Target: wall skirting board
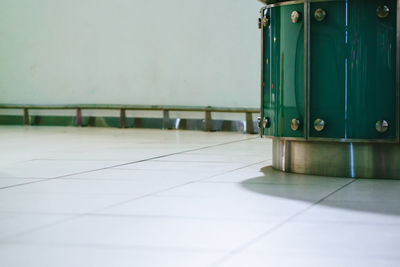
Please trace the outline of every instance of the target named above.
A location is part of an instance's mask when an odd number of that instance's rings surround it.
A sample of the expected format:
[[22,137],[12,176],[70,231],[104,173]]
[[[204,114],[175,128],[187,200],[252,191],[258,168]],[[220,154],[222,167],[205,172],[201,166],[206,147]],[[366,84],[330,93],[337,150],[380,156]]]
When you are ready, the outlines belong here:
[[82,126],[134,128],[177,129],[194,130],[217,131],[229,131],[244,132],[250,134],[254,134],[259,132],[256,121],[259,111],[257,108],[243,108],[200,106],[173,106],[151,105],[90,105],[86,104],[78,105],[28,105],[0,104],[0,125],[35,125],[58,126]]

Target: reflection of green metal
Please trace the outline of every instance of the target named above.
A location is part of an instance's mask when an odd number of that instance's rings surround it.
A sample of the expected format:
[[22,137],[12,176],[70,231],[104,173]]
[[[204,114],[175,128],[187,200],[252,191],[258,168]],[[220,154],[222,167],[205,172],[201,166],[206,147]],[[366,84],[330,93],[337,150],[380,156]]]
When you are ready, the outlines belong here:
[[0,116],[0,125],[22,125],[23,123],[23,117],[21,116],[3,115],[4,116]]

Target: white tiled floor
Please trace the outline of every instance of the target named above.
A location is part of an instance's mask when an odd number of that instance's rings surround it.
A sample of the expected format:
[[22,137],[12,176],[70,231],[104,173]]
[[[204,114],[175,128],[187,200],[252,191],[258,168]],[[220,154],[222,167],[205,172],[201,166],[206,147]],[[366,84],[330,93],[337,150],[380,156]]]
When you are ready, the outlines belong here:
[[286,174],[271,169],[271,141],[254,136],[232,133],[212,133],[185,131],[129,130],[103,128],[21,127],[0,127],[0,266],[66,266],[83,267],[120,266],[191,266],[400,266],[400,180],[368,180]]

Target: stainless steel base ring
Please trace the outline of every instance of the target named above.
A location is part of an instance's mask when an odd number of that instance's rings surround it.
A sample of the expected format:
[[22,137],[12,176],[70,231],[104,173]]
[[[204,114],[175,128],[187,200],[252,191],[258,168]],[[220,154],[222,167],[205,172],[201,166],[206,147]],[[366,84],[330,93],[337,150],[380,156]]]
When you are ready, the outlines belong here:
[[352,143],[330,142],[311,142],[287,140],[277,138],[273,140],[273,168],[287,172],[316,175],[361,178],[375,178],[400,179],[400,145],[387,143]]

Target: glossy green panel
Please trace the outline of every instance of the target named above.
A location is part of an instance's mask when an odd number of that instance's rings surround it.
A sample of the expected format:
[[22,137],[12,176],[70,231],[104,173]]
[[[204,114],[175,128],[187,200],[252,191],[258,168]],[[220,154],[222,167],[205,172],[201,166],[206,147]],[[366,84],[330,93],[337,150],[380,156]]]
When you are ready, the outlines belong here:
[[[345,138],[345,95],[346,85],[345,81],[346,59],[346,44],[345,40],[346,26],[346,13],[345,2],[341,1],[333,2],[319,2],[311,4],[310,35],[310,137],[316,137],[339,138]],[[313,126],[314,121],[319,118],[324,120],[326,126],[324,130],[320,132],[316,131]],[[317,21],[314,17],[314,13],[319,8],[325,10],[327,15],[323,21]]]
[[[354,139],[395,139],[396,133],[396,2],[392,1],[353,0],[349,1],[316,2],[311,4],[310,61],[310,114],[311,118],[310,137]],[[389,124],[389,130],[385,133],[379,133],[374,126],[378,120],[386,120]],[[377,8],[381,5],[386,5],[391,10],[387,18],[379,18],[377,14]],[[313,126],[313,121],[318,118],[324,119],[326,127],[323,131],[317,132]],[[325,19],[319,22],[315,19],[314,15],[317,8],[322,8],[326,13]]]
[[[348,60],[350,63],[348,66],[349,79],[348,80],[347,117],[348,121],[346,125],[347,133],[347,138],[366,138],[370,139],[391,138],[396,138],[396,25],[396,5],[395,1],[376,1],[354,0],[349,2],[348,7]],[[382,134],[376,131],[375,125],[378,120],[386,120],[389,124],[389,128],[387,132]],[[383,4],[387,5],[390,10],[388,17],[384,18],[377,17],[377,7]]]
[[[263,60],[264,68],[263,78],[264,102],[264,116],[270,118],[271,122],[270,127],[264,130],[264,135],[283,137],[303,137],[304,132],[302,127],[297,131],[291,130],[291,119],[299,119],[302,125],[304,122],[304,27],[303,4],[292,5],[276,7],[269,9],[270,25],[264,28],[264,56]],[[301,19],[296,23],[291,22],[291,15],[293,11],[299,11],[302,15]]]

